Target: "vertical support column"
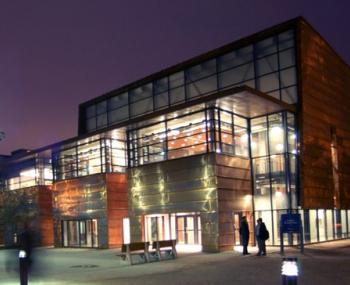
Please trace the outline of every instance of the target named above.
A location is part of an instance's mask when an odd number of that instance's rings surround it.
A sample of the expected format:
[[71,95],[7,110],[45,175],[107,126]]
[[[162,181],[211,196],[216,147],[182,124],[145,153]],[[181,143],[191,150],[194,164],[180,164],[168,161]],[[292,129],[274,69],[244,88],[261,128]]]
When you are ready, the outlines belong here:
[[219,252],[219,222],[218,213],[216,212],[202,212],[200,215],[201,220],[202,238],[202,246],[203,252]]

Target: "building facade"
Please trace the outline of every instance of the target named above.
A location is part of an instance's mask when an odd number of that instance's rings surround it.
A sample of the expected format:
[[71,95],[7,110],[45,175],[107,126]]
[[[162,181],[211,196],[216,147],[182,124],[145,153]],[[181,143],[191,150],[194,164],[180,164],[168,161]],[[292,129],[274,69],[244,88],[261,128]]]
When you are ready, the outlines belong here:
[[[350,107],[350,68],[318,33],[303,18],[297,18],[189,60],[84,103],[79,106],[79,136],[43,149],[50,151],[53,174],[52,197],[54,228],[53,234],[55,246],[102,247],[116,247],[128,241],[176,239],[179,244],[201,244],[204,251],[213,252],[228,250],[240,243],[238,231],[240,217],[246,215],[252,232],[256,218],[262,217],[270,233],[269,244],[276,245],[280,244],[279,223],[281,214],[292,212],[302,214],[305,242],[318,242],[348,237],[350,229],[350,132],[347,111]],[[289,238],[287,242],[297,243],[297,239]]]
[[17,236],[24,228],[27,223],[36,233],[34,243],[45,246],[52,245],[53,241],[53,236],[52,199],[51,192],[52,182],[51,151],[46,151],[34,153],[26,150],[21,150],[12,153],[12,156],[7,158],[5,165],[1,168],[0,185],[0,205],[1,209],[0,214],[0,243],[8,247],[15,246],[17,241]]

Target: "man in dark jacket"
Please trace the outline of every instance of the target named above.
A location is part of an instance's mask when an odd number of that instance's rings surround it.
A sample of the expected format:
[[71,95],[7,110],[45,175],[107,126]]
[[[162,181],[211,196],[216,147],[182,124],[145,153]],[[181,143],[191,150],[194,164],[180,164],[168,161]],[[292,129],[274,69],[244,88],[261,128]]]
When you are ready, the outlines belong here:
[[240,234],[241,242],[243,246],[243,255],[245,255],[249,254],[247,249],[249,241],[249,228],[246,217],[244,215],[241,219],[239,232]]
[[28,223],[25,223],[24,228],[24,229],[19,236],[19,251],[20,249],[19,256],[20,284],[23,285],[27,285],[28,283],[28,276],[32,262],[33,237],[33,233]]
[[257,256],[266,255],[266,247],[265,242],[267,238],[268,240],[268,233],[267,229],[265,225],[262,221],[262,218],[258,218],[257,220],[257,224],[255,228],[256,239],[257,241],[258,247],[258,251]]

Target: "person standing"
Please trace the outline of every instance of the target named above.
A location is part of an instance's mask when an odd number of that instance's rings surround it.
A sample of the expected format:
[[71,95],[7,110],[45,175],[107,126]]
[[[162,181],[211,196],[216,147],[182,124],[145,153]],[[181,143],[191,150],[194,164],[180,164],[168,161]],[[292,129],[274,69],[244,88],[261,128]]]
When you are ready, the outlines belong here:
[[243,246],[243,255],[245,255],[249,254],[247,249],[249,241],[249,228],[247,220],[245,216],[242,216],[240,224],[239,232],[240,234],[241,242]]
[[265,241],[269,238],[269,234],[267,230],[266,225],[263,223],[262,218],[258,218],[257,220],[257,224],[255,228],[255,229],[256,238],[258,246],[258,251],[257,256],[261,256],[261,255],[265,256],[266,254],[266,246]]
[[28,276],[32,262],[32,258],[33,238],[33,234],[30,228],[28,223],[25,223],[24,228],[24,229],[19,236],[19,262],[20,284],[23,285],[27,285],[28,283]]

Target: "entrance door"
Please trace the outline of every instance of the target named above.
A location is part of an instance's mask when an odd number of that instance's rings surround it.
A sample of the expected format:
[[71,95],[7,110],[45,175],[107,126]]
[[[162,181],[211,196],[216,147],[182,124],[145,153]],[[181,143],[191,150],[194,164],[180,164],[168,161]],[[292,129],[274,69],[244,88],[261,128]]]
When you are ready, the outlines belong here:
[[176,217],[177,223],[177,242],[180,244],[198,244],[199,229],[198,222],[199,219],[195,216],[193,215],[189,215],[191,216],[178,216]]
[[64,247],[98,247],[97,221],[98,220],[92,219],[94,220],[78,220],[62,221],[62,239]]

